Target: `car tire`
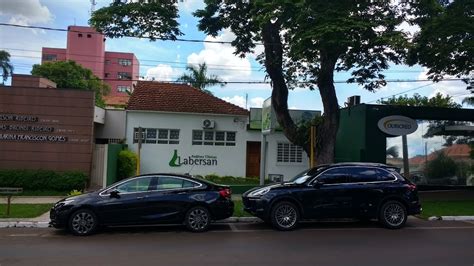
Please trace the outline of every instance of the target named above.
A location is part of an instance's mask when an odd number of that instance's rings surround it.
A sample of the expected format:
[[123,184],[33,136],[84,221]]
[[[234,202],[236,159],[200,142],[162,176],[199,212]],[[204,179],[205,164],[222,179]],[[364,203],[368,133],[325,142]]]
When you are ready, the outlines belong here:
[[299,218],[300,218],[298,209],[292,202],[282,201],[275,204],[271,210],[270,219],[273,226],[277,229],[281,231],[288,231],[292,230],[296,228],[299,222]]
[[186,214],[184,222],[188,230],[192,232],[202,232],[207,231],[210,225],[211,221],[211,216],[209,211],[207,208],[200,206],[190,208]]
[[407,220],[407,211],[405,205],[399,201],[391,200],[384,203],[381,207],[379,211],[379,216],[378,220],[383,226],[389,229],[397,229],[402,228],[405,224]]
[[72,214],[69,219],[68,224],[68,229],[73,235],[80,236],[85,236],[93,234],[97,230],[98,226],[98,221],[97,217],[94,212],[88,209],[79,209]]

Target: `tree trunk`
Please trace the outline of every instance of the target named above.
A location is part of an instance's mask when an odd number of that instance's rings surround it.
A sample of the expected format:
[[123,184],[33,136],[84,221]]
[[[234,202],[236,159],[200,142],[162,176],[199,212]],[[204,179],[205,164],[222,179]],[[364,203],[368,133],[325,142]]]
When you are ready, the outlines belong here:
[[[264,45],[265,61],[265,66],[268,74],[272,82],[272,91],[271,102],[276,114],[277,121],[282,126],[284,134],[288,139],[292,143],[299,145],[297,135],[297,128],[289,113],[288,106],[288,88],[284,78],[282,65],[283,53],[283,49],[280,37],[280,26],[278,22],[272,23],[267,21],[262,30],[262,37]],[[303,149],[308,152],[309,147],[305,146]]]
[[318,126],[317,131],[315,155],[316,164],[320,164],[333,163],[335,154],[336,137],[339,123],[339,107],[334,85],[334,79],[333,75],[335,66],[337,60],[337,56],[331,56],[321,50],[321,68],[318,74],[317,83],[322,100],[324,110],[323,123]]
[[[272,105],[275,111],[278,123],[282,126],[284,134],[291,143],[301,146],[308,155],[310,148],[307,141],[298,137],[297,127],[290,116],[288,108],[288,90],[283,73],[282,63],[283,59],[283,48],[280,37],[280,26],[278,22],[273,23],[269,22],[262,28],[262,37],[265,50],[265,65],[267,72],[271,79],[272,83]],[[339,107],[335,91],[333,75],[337,56],[332,57],[322,52],[321,59],[321,68],[318,74],[317,85],[318,85],[324,108],[324,119],[322,124],[318,126],[316,144],[315,154],[316,164],[332,163],[334,160],[336,136],[339,122]]]

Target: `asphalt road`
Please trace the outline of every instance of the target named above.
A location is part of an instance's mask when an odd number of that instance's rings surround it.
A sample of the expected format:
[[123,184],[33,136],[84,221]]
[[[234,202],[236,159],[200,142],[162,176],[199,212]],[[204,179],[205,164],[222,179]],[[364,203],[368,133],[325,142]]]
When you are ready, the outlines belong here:
[[107,228],[100,233],[89,237],[74,237],[61,230],[47,229],[18,228],[0,229],[0,266],[19,265],[158,265],[222,265],[296,265],[418,265],[463,265],[470,266],[474,265],[474,222],[424,221],[410,218],[406,228],[399,230],[389,230],[381,228],[374,222],[363,223],[349,222],[323,222],[303,224],[298,230],[290,232],[278,232],[263,224],[216,224],[208,233],[190,233],[177,226],[129,228]]

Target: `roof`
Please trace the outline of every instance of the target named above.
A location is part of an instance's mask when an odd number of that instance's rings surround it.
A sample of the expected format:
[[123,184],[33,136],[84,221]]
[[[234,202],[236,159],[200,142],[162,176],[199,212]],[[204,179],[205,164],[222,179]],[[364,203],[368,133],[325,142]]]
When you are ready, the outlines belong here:
[[186,84],[180,84],[146,81],[139,81],[136,86],[128,103],[127,109],[132,110],[170,112],[199,113],[221,114],[230,115],[239,115],[246,116],[249,114],[248,110],[242,108]]
[[[470,153],[471,149],[468,144],[455,144],[453,145],[452,145],[437,151],[435,151],[429,154],[427,160],[429,161],[433,160],[438,156],[438,152],[442,152],[448,157],[461,159],[463,158],[467,159],[470,157]],[[426,159],[425,156],[419,155],[412,158],[410,158],[409,163],[412,164],[421,164],[425,163]]]
[[126,95],[114,96],[110,95],[112,96],[103,96],[105,102],[107,106],[126,106],[130,97],[131,96]]

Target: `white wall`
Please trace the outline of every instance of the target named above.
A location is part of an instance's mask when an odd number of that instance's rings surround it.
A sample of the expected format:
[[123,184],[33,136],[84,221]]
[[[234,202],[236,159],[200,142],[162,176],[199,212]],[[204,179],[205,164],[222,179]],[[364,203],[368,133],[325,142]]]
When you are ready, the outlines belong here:
[[[267,147],[266,148],[267,155],[265,167],[265,173],[267,178],[269,174],[280,174],[284,176],[284,180],[288,180],[309,167],[309,159],[305,152],[303,152],[302,159],[302,163],[277,163],[277,147],[278,143],[289,143],[288,139],[284,135],[281,131],[278,131],[266,136]],[[247,132],[247,137],[248,141],[261,141],[261,132],[253,130]]]
[[[137,152],[137,144],[133,144],[133,129],[137,127],[148,128],[180,129],[180,144],[142,144],[141,155],[141,173],[165,172],[170,173],[187,173],[199,175],[216,174],[221,175],[246,176],[246,149],[247,141],[261,141],[261,131],[247,130],[248,117],[242,116],[235,116],[204,114],[170,113],[138,111],[127,111],[126,142],[131,150]],[[277,142],[289,143],[281,131],[267,136],[267,151],[266,174],[283,174],[286,181],[298,173],[309,167],[309,159],[303,152],[303,163],[277,163]],[[236,146],[216,146],[192,145],[192,130],[202,130],[202,119],[216,120],[216,131],[236,131]],[[178,167],[172,167],[168,165],[176,148],[181,159],[194,155],[207,155],[216,156],[218,162],[217,166],[189,165],[182,165]]]
[[[137,151],[137,144],[133,144],[133,128],[137,127],[148,128],[180,129],[179,144],[142,144],[141,155],[141,173],[165,172],[170,173],[187,173],[200,175],[215,174],[222,175],[245,176],[246,154],[246,132],[247,116],[230,116],[207,114],[193,114],[128,111],[127,112],[127,121],[126,142],[131,150]],[[208,119],[215,120],[216,125],[214,130],[221,131],[236,131],[236,146],[216,146],[192,145],[192,130],[202,130],[202,119]],[[182,165],[178,167],[170,167],[169,163],[176,148],[178,155],[183,159],[193,155],[208,155],[217,157],[217,165],[213,166],[193,165]]]

